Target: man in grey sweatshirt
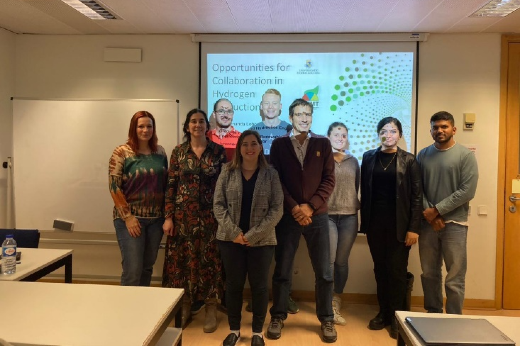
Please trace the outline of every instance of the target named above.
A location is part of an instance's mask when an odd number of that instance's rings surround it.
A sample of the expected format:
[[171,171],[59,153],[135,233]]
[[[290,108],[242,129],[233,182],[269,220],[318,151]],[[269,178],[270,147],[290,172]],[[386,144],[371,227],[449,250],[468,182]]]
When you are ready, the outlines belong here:
[[447,274],[445,281],[446,301],[446,312],[453,314],[462,314],[462,310],[465,291],[465,277],[467,265],[467,251],[466,247],[467,239],[469,201],[474,197],[478,179],[478,169],[475,155],[467,148],[455,142],[454,137],[456,130],[453,117],[449,112],[442,111],[434,114],[430,119],[431,128],[430,132],[435,142],[431,145],[421,150],[416,158],[422,171],[423,191],[424,222],[419,239],[419,249],[422,272],[421,278],[424,294],[424,308],[429,312],[442,313],[443,309],[442,284],[442,274],[441,270],[443,259],[446,266]]

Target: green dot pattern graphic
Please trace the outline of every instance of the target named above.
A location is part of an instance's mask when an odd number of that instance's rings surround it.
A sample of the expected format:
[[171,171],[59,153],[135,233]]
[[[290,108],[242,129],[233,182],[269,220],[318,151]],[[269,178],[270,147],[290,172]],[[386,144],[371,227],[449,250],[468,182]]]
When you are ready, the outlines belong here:
[[402,149],[409,150],[411,143],[411,108],[413,73],[413,53],[389,53],[375,52],[373,53],[359,53],[349,61],[345,61],[345,66],[338,70],[344,72],[337,76],[337,82],[333,86],[330,109],[333,117],[346,124],[349,129],[350,152],[360,161],[364,152],[379,147],[380,143],[376,131],[377,124],[382,118],[391,116],[400,120],[403,127],[403,140],[398,144]]

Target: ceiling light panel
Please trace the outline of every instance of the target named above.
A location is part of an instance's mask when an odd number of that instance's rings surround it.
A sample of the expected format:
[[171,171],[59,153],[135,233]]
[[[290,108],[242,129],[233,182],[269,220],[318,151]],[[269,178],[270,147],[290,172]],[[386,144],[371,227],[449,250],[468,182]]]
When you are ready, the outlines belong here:
[[60,0],[62,1],[76,10],[85,16],[89,18],[94,20],[98,20],[117,19],[111,12],[106,9],[100,4],[95,1],[91,0]]
[[520,0],[492,0],[480,9],[473,13],[470,17],[504,17],[517,10],[520,6]]

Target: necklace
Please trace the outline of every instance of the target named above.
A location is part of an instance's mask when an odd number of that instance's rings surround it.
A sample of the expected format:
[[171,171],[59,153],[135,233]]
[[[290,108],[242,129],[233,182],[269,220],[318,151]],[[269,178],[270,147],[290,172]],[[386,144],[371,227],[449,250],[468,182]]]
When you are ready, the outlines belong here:
[[391,165],[395,158],[397,154],[397,151],[396,151],[393,156],[389,163],[385,166],[383,164],[381,160],[381,158],[379,155],[379,160],[380,164],[384,171],[386,171],[390,165]]

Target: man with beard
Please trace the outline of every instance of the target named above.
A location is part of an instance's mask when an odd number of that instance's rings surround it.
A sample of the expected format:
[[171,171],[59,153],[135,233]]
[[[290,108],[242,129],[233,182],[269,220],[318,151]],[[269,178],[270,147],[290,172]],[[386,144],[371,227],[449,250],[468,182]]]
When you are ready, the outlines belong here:
[[280,119],[281,109],[282,111],[281,95],[279,91],[275,89],[269,89],[263,94],[260,109],[262,115],[263,121],[252,126],[251,129],[257,131],[260,135],[262,140],[262,144],[264,148],[264,153],[269,161],[270,149],[274,139],[284,135],[288,132],[288,127],[290,124]]
[[465,291],[465,277],[467,265],[467,238],[469,201],[474,197],[478,179],[478,168],[475,156],[469,149],[455,142],[454,137],[456,130],[453,117],[449,112],[442,111],[434,114],[431,118],[431,136],[435,142],[418,153],[417,160],[422,171],[424,219],[419,240],[419,249],[421,265],[423,273],[421,277],[424,294],[424,308],[431,313],[443,313],[442,278],[442,263],[443,259],[446,266],[447,274],[445,281],[446,301],[446,312],[452,314],[462,314],[462,310]]
[[241,132],[237,131],[231,124],[233,119],[234,112],[232,104],[228,99],[223,98],[216,101],[214,105],[214,109],[212,116],[216,121],[214,129],[208,131],[208,136],[210,140],[223,146],[226,151],[227,161],[231,161],[233,157],[238,139],[240,136]]

